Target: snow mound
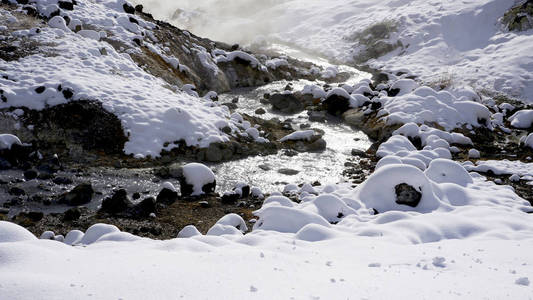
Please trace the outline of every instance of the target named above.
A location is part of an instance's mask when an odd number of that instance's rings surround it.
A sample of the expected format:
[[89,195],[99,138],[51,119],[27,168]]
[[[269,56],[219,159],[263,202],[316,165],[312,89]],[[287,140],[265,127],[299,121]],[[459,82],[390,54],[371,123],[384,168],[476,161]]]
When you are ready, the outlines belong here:
[[97,242],[99,239],[108,234],[121,232],[120,231],[117,227],[113,225],[103,224],[95,224],[88,228],[79,243],[81,244],[88,245]]
[[196,236],[200,236],[201,234],[198,230],[194,225],[187,225],[181,230],[180,231],[177,236],[179,238],[188,238]]
[[329,222],[319,215],[296,208],[272,206],[268,206],[253,213],[260,218],[254,225],[253,230],[259,230],[257,229],[276,231],[280,232],[295,233],[308,224],[314,224],[321,225],[326,227],[330,226]]
[[521,110],[513,114],[509,119],[510,123],[511,121],[511,126],[515,127],[516,128],[526,129],[532,126],[533,126],[533,110]]
[[37,238],[30,232],[24,228],[20,226],[13,223],[4,221],[0,221],[0,243],[5,243],[18,242],[36,240]]
[[427,177],[433,181],[439,183],[454,183],[463,186],[473,183],[473,180],[469,174],[463,166],[456,162],[451,160],[445,159],[434,159],[429,165],[428,169],[424,172]]
[[248,228],[245,222],[242,217],[234,213],[232,213],[226,215],[217,221],[216,224],[231,226],[232,226],[244,233],[244,232],[248,231]]
[[[419,169],[415,167],[407,165],[387,165],[374,172],[360,187],[357,193],[358,198],[369,208],[375,208],[379,213],[393,210],[404,211],[416,211],[426,213],[437,209],[442,205],[439,199],[434,193],[432,184],[423,172]],[[398,204],[396,201],[396,194],[395,187],[401,184],[406,184],[412,187],[421,194],[420,203],[415,207]]]

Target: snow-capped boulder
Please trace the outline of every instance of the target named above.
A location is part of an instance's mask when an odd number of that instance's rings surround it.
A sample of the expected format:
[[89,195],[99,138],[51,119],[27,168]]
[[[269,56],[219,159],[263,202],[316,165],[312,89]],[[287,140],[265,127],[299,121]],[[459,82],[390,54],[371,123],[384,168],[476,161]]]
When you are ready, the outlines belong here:
[[64,243],[68,245],[74,245],[80,243],[84,235],[85,234],[81,231],[79,230],[72,230],[68,232],[64,240]]
[[19,242],[33,240],[37,239],[33,234],[26,229],[20,226],[13,223],[4,221],[0,221],[0,243]]
[[530,135],[525,136],[520,139],[520,143],[525,147],[527,147],[531,149],[533,149],[533,133],[528,134]]
[[248,228],[245,222],[242,217],[234,213],[232,213],[226,215],[217,221],[216,224],[232,226],[244,233],[244,232],[248,231]]
[[112,233],[120,232],[120,231],[117,227],[113,225],[103,224],[99,223],[99,224],[92,225],[92,226],[88,228],[83,237],[80,241],[81,244],[87,245],[91,244],[95,242],[103,236],[107,234]]
[[201,235],[201,234],[198,230],[194,225],[188,225],[178,232],[177,238],[188,238]]
[[308,224],[298,231],[295,236],[297,239],[310,242],[315,242],[322,241],[330,239],[337,237],[337,234],[332,230],[326,227],[315,224]]
[[306,210],[317,214],[321,216],[327,220],[331,223],[337,223],[343,218],[348,215],[354,214],[357,212],[350,207],[344,202],[336,196],[332,194],[323,194],[310,201],[305,203],[302,207]]
[[[379,213],[393,210],[408,211],[412,210],[425,213],[430,212],[436,209],[440,206],[440,202],[433,190],[432,184],[423,172],[419,169],[413,166],[392,164],[380,168],[373,173],[359,188],[357,192],[358,199],[368,207],[376,209]],[[417,193],[421,194],[419,199],[417,199]]]
[[210,228],[206,234],[206,235],[211,236],[234,235],[243,235],[243,234],[240,230],[233,226],[229,225],[216,224]]
[[430,179],[438,183],[454,183],[463,186],[473,183],[473,180],[469,174],[463,166],[456,162],[448,159],[435,159],[430,163],[428,169],[425,171],[425,175]]
[[209,193],[214,192],[216,185],[216,181],[214,173],[206,166],[202,164],[198,163],[189,163],[182,167],[179,172],[180,173],[179,180],[180,184],[180,188],[182,196],[199,196],[205,193]]
[[9,150],[14,144],[21,145],[22,145],[22,143],[18,137],[14,135],[8,134],[0,134],[0,150],[5,150],[5,149]]
[[521,110],[513,114],[509,119],[510,123],[511,121],[511,126],[515,127],[516,128],[525,129],[530,127],[533,126],[533,110]]
[[356,107],[358,103],[355,102],[345,89],[339,88],[335,88],[328,92],[325,99],[322,103],[329,114],[340,116],[351,108]]

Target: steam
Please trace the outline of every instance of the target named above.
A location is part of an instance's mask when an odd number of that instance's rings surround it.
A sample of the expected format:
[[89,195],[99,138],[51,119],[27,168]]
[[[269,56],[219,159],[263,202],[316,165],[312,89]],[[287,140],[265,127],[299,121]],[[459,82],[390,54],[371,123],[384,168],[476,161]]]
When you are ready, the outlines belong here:
[[200,36],[228,43],[249,44],[253,42],[263,41],[270,36],[288,25],[281,22],[278,17],[283,14],[281,5],[291,0],[182,0],[178,1],[168,0],[134,0],[134,4],[142,4],[147,12],[152,13],[155,18],[166,21]]

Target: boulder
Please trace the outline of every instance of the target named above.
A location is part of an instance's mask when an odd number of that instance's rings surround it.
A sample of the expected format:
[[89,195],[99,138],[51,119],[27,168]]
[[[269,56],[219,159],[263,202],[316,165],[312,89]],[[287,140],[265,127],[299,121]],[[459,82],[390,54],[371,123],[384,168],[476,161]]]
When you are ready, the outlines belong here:
[[422,196],[422,194],[413,187],[407,184],[403,183],[402,184],[396,185],[395,187],[396,199],[396,204],[407,205],[411,207],[414,207],[418,206]]
[[286,93],[282,94],[278,93],[270,96],[270,103],[274,109],[287,114],[294,114],[303,111],[304,107],[303,103],[292,93]]
[[167,205],[168,205],[172,204],[178,200],[178,193],[168,188],[163,188],[158,195],[155,202]]
[[60,203],[64,203],[68,205],[75,206],[83,205],[89,203],[92,199],[94,192],[92,184],[88,183],[82,183],[77,186],[70,191],[62,195],[59,200]]
[[112,214],[120,213],[125,211],[132,206],[132,204],[128,197],[125,189],[118,189],[112,196],[107,198],[103,200],[102,205],[100,211]]
[[332,94],[323,101],[323,105],[328,113],[335,116],[340,116],[344,113],[350,109],[350,99],[340,95],[336,94]]

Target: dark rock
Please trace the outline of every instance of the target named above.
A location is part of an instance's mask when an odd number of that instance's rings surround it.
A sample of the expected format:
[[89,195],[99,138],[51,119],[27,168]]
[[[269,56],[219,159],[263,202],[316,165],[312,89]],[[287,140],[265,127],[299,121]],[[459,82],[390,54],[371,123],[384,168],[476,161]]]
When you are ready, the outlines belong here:
[[143,12],[143,5],[139,4],[135,6],[135,11],[141,13]]
[[234,192],[230,193],[225,193],[221,198],[221,202],[224,204],[234,204],[240,199],[240,195],[238,193]]
[[382,107],[382,103],[380,102],[372,102],[371,107],[370,105],[371,110],[375,110],[373,111],[380,109]]
[[234,103],[225,103],[221,104],[227,107],[231,110],[234,110],[238,108],[238,106]]
[[155,202],[160,203],[167,205],[168,205],[172,204],[178,200],[178,193],[167,188],[163,188],[158,195]]
[[128,3],[124,3],[123,6],[124,11],[129,14],[134,14],[135,12],[135,8],[131,5]]
[[0,170],[7,170],[12,168],[12,166],[10,162],[5,159],[1,157],[0,158]]
[[101,211],[112,214],[117,214],[123,212],[132,206],[131,202],[128,198],[127,193],[125,189],[119,189],[114,193],[112,197],[107,198],[103,200],[100,212]]
[[38,172],[34,169],[30,169],[24,172],[24,176],[26,180],[32,180],[37,178],[38,176]]
[[341,116],[342,114],[350,109],[350,99],[334,94],[332,94],[322,102],[326,110],[329,114],[337,116]]
[[290,176],[296,175],[300,173],[300,171],[288,168],[280,168],[282,169],[278,169],[278,173]]
[[249,197],[250,193],[250,189],[251,190],[249,185],[247,185],[242,187],[241,188],[242,193],[241,197],[244,198],[245,198]]
[[308,145],[307,146],[307,151],[314,152],[322,151],[326,150],[327,144],[325,140],[321,138],[320,138]]
[[137,19],[133,17],[129,17],[129,21],[132,23],[139,24],[138,20]]
[[265,109],[261,108],[257,108],[259,109],[255,110],[255,114],[262,115],[266,113]]
[[137,217],[148,217],[152,212],[153,214],[156,210],[156,201],[157,200],[152,197],[150,197],[145,199],[136,205],[134,206],[132,214]]
[[304,107],[303,103],[291,93],[285,94],[280,94],[278,93],[270,96],[270,102],[275,110],[277,110],[283,113],[290,114],[298,113],[303,111]]
[[69,192],[62,195],[59,200],[60,203],[64,203],[72,206],[76,206],[83,205],[89,203],[92,199],[94,192],[92,185],[89,183],[82,183],[74,188]]
[[81,216],[81,212],[79,208],[77,207],[73,207],[75,208],[71,208],[64,212],[63,216],[63,220],[66,221],[73,221],[78,220]]
[[139,192],[135,192],[134,194],[133,192],[132,198],[135,200],[140,199],[141,196]]
[[398,95],[400,93],[401,89],[397,88],[395,89],[389,89],[387,94],[388,94],[389,97],[394,97]]
[[73,182],[70,178],[66,177],[60,176],[53,179],[53,182],[58,185],[65,185],[72,184]]
[[45,86],[40,86],[36,88],[35,91],[36,93],[40,94],[44,92],[46,88]]
[[351,153],[353,157],[354,156],[357,156],[363,158],[364,158],[368,157],[367,153],[364,151],[357,149],[352,149]]
[[25,195],[27,193],[24,190],[18,187],[11,187],[8,191],[8,192],[10,195],[19,196]]
[[396,186],[395,185],[396,199],[396,203],[399,204],[403,205],[407,205],[411,207],[416,207],[419,203],[421,199],[422,195],[422,194],[413,187],[407,184],[403,183]]
[[62,93],[65,99],[70,99],[72,98],[74,94],[73,90],[66,88],[68,89],[64,89],[63,88]]
[[62,9],[69,10],[73,10],[74,8],[74,4],[72,2],[66,1],[58,1],[58,6]]
[[308,111],[309,120],[315,122],[325,122],[326,118],[326,114],[322,111]]

